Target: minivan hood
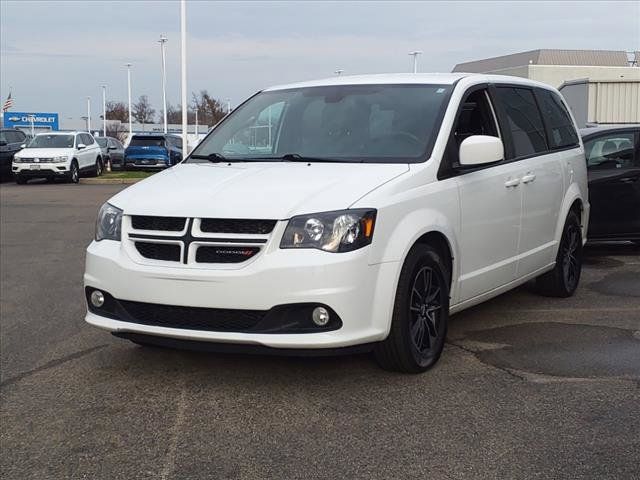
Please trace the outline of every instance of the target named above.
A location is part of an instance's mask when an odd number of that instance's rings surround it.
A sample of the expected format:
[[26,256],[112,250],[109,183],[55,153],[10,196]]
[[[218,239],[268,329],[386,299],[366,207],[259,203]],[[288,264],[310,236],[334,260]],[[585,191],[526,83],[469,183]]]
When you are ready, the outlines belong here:
[[109,200],[111,204],[124,210],[124,214],[191,217],[263,219],[286,219],[299,214],[345,209],[372,190],[409,170],[408,164],[334,163],[294,163],[290,162],[262,163],[241,163],[181,164],[157,174],[122,191]]
[[46,158],[65,155],[73,155],[75,149],[71,148],[24,148],[15,155],[19,158],[38,158],[42,157]]

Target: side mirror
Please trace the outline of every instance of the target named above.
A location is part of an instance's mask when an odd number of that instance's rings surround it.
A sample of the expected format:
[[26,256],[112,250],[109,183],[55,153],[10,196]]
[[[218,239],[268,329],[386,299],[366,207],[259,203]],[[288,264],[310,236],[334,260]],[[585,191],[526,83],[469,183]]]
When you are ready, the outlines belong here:
[[20,148],[26,148],[26,144],[22,144],[21,143]]
[[117,147],[115,146],[109,146],[108,149],[108,151],[115,150],[117,150]]
[[7,142],[3,140],[0,140],[0,146],[6,146],[7,144]]
[[80,150],[86,148],[86,145],[81,143],[77,145],[77,150]]
[[504,147],[500,138],[491,136],[481,135],[474,135],[465,139],[461,144],[459,150],[459,162],[462,167],[471,167],[498,162],[504,159]]

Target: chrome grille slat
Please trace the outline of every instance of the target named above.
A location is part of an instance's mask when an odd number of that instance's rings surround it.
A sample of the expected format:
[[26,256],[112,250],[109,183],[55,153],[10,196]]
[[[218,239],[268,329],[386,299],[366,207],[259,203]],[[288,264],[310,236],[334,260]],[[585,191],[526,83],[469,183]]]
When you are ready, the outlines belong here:
[[130,217],[130,231],[126,232],[133,247],[140,256],[149,260],[196,265],[239,264],[247,261],[259,254],[261,248],[257,245],[266,244],[277,222],[273,220],[205,219],[194,218],[134,215]]

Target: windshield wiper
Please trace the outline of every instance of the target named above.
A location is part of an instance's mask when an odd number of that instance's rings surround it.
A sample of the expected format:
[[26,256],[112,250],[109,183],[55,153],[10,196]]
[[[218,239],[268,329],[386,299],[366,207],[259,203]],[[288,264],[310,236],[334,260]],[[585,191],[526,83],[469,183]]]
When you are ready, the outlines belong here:
[[205,155],[190,155],[189,158],[207,160],[214,163],[223,162],[225,162],[229,160],[223,155],[219,153],[216,152]]
[[330,158],[316,157],[306,156],[295,153],[288,153],[281,156],[271,157],[251,157],[250,160],[267,160],[274,161],[297,162],[316,162],[339,163],[353,163],[355,162],[362,163],[362,160],[347,160],[335,158]]

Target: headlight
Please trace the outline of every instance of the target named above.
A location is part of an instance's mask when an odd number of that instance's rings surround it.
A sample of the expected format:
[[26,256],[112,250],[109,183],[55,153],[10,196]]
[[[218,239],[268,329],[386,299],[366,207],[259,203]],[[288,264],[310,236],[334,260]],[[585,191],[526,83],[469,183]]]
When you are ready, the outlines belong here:
[[113,206],[108,203],[104,203],[100,209],[97,220],[95,237],[96,241],[100,241],[106,239],[120,241],[121,237],[121,225],[123,211]]
[[313,248],[331,252],[345,252],[355,250],[370,244],[372,239],[376,215],[376,210],[368,209],[356,209],[297,216],[290,219],[279,248]]
[[52,158],[53,163],[63,163],[68,161],[68,156],[57,156]]

